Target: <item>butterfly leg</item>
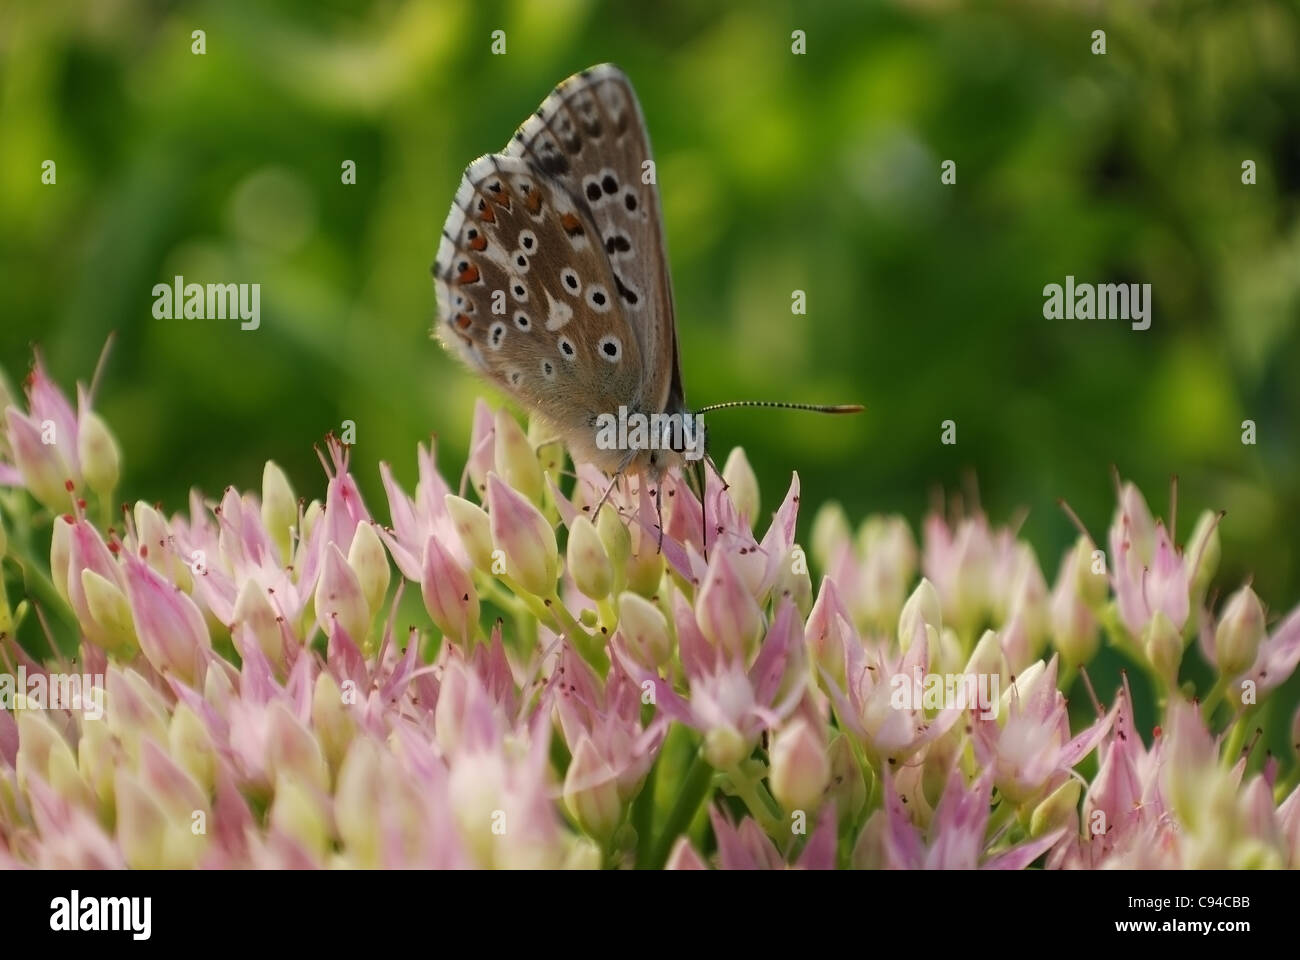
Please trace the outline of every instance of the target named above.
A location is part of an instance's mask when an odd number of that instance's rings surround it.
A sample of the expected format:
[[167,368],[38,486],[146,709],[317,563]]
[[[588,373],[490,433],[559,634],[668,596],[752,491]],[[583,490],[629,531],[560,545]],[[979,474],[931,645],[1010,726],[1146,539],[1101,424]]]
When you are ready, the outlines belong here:
[[591,519],[594,524],[601,508],[609,498],[619,479],[624,473],[638,451],[634,449],[627,453],[615,471],[608,486],[591,514]]
[[661,476],[659,480],[656,484],[655,495],[655,502],[658,525],[658,537],[657,552],[662,554],[662,548],[664,537],[664,524],[662,510],[662,491],[664,476]]

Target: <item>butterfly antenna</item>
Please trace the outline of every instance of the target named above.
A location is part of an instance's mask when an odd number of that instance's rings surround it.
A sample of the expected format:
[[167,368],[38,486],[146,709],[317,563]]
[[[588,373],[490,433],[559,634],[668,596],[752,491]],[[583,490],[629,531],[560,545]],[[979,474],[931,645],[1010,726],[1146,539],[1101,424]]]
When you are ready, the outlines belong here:
[[862,405],[856,404],[825,405],[774,401],[763,401],[745,400],[727,402],[709,405],[698,409],[695,413],[702,414],[719,410],[746,407],[777,408],[829,414],[848,414],[861,412],[866,408]]

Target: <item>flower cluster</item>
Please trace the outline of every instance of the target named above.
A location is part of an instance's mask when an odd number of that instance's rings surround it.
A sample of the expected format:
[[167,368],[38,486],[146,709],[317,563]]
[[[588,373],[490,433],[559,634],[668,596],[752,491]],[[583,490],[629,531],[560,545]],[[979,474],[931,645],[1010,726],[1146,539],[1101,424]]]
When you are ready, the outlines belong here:
[[[535,443],[510,414],[477,407],[465,475],[455,493],[422,445],[413,496],[381,465],[387,522],[373,516],[350,472],[349,448],[327,441],[323,499],[298,500],[282,470],[268,462],[259,495],[230,489],[170,517],[146,502],[112,513],[120,452],[83,389],[75,410],[37,361],[22,404],[0,383],[0,554],[6,557],[0,595],[0,864],[45,867],[916,867],[1300,866],[1300,802],[1295,764],[1257,756],[1248,740],[1266,700],[1300,662],[1300,610],[1274,626],[1248,585],[1213,611],[1206,599],[1218,561],[1217,516],[1204,515],[1182,550],[1133,485],[1123,485],[1104,547],[1082,533],[1050,587],[1030,546],[980,515],[927,518],[920,549],[902,518],[870,517],[854,532],[840,508],[824,506],[812,523],[809,557],[797,541],[798,476],[761,532],[759,485],[740,450],[698,492],[671,474],[657,491],[633,476],[615,485],[585,464],[568,483],[556,445]],[[1149,680],[1163,717],[1156,730],[1138,731],[1127,678],[1110,703],[1066,704],[1105,637]],[[1201,699],[1179,672],[1193,640],[1219,679]]]

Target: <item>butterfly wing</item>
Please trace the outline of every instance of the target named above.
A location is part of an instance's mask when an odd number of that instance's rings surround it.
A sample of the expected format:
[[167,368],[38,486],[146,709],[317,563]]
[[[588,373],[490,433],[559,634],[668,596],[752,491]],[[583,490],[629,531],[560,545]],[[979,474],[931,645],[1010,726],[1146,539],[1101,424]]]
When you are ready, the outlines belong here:
[[677,348],[674,309],[656,176],[646,125],[637,97],[625,74],[612,64],[601,64],[566,79],[544,101],[538,111],[521,126],[504,151],[507,156],[523,158],[561,187],[588,211],[610,269],[621,305],[639,346],[645,376],[636,408],[648,412],[683,409],[683,400]]
[[447,347],[530,410],[550,420],[571,444],[590,434],[597,416],[633,402],[643,377],[640,346],[618,302],[616,282],[588,209],[569,195],[566,189],[522,158],[490,154],[475,161],[466,170],[446,221],[434,270],[440,318],[436,331]]

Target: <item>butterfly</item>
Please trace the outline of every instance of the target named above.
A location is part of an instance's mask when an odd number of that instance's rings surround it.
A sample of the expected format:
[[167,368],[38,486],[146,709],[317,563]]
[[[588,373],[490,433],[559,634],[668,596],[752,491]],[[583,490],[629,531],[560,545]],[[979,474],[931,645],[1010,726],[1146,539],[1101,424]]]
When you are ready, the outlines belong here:
[[[567,446],[575,462],[591,462],[613,478],[629,473],[645,475],[656,485],[668,468],[683,466],[689,443],[705,440],[682,432],[646,435],[641,443],[609,444],[602,429],[615,414],[660,424],[691,424],[694,416],[730,406],[778,406],[848,413],[862,408],[741,401],[689,411],[684,396],[674,306],[655,169],[642,108],[625,73],[608,63],[579,72],[560,83],[516,132],[501,152],[478,157],[465,170],[445,222],[433,270],[439,315],[434,331],[446,347],[551,429]],[[694,456],[699,484],[703,482],[701,457]]]

